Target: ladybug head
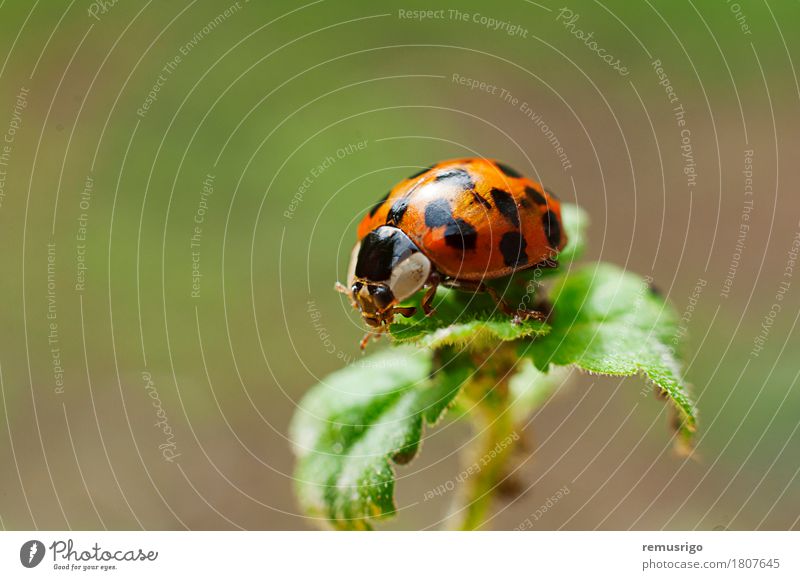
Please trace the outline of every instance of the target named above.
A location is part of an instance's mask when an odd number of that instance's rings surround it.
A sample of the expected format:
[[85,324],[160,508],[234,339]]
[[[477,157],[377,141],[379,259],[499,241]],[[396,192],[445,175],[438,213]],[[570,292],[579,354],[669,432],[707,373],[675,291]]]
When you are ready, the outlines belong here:
[[370,327],[380,327],[384,322],[391,308],[396,302],[394,296],[389,287],[385,284],[379,284],[365,283],[361,281],[357,281],[351,286],[352,295],[357,307],[360,311],[363,319]]
[[406,234],[397,228],[389,226],[380,226],[365,236],[353,249],[348,275],[348,282],[354,305],[360,312],[366,323],[373,328],[391,323],[393,316],[393,307],[414,295],[427,281],[431,272],[431,262],[417,247]]

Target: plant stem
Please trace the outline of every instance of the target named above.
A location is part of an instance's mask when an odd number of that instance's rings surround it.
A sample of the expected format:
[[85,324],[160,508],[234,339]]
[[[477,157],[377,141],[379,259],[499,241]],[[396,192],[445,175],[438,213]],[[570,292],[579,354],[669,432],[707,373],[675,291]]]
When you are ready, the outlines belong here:
[[474,439],[463,451],[463,473],[466,478],[460,488],[450,511],[450,521],[453,529],[474,530],[483,526],[497,488],[504,474],[507,461],[513,450],[519,435],[515,428],[513,416],[508,406],[507,379],[495,385],[488,394],[474,383],[465,387],[463,393],[470,404],[472,421],[476,435]]

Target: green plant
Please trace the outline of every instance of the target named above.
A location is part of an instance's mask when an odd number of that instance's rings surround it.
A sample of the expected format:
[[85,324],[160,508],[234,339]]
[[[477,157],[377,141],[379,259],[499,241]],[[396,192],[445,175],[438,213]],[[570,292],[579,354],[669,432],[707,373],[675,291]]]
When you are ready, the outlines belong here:
[[[416,456],[424,428],[435,424],[456,404],[475,427],[476,436],[467,449],[470,465],[479,460],[483,467],[461,484],[456,509],[462,529],[476,529],[482,524],[516,438],[518,425],[563,382],[564,367],[572,366],[591,373],[622,376],[643,374],[661,396],[672,403],[676,446],[688,450],[695,427],[695,411],[680,372],[679,362],[672,346],[677,335],[675,314],[646,280],[603,262],[578,266],[574,263],[584,247],[587,216],[578,207],[563,203],[563,219],[570,243],[559,256],[559,268],[527,271],[504,281],[506,297],[522,291],[517,300],[551,307],[551,315],[546,322],[531,320],[514,323],[483,296],[441,289],[436,295],[436,316],[400,319],[389,329],[395,346],[370,356],[328,376],[304,397],[292,421],[291,434],[298,461],[295,475],[297,496],[304,510],[333,527],[343,529],[369,529],[373,522],[394,515],[395,465],[406,464]],[[549,305],[538,295],[546,285],[549,289]]]

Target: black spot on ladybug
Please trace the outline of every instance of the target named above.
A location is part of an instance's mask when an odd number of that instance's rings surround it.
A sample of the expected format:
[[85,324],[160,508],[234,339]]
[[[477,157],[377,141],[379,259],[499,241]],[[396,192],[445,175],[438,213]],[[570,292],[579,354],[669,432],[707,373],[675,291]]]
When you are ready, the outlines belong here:
[[519,201],[519,205],[524,208],[528,208],[531,207],[531,203],[529,199],[526,197],[522,197]]
[[549,210],[542,215],[542,222],[549,245],[553,249],[558,249],[561,241],[561,230],[560,223],[557,216],[553,212]]
[[447,226],[444,233],[444,237],[446,245],[461,250],[471,250],[476,247],[477,237],[477,233],[474,227],[462,219],[458,218]]
[[557,201],[559,200],[559,198],[553,191],[546,187],[544,187],[544,191],[552,198]]
[[504,259],[504,263],[510,267],[517,267],[528,263],[528,257],[526,253],[526,249],[527,243],[523,236],[517,231],[512,231],[504,234],[501,239],[499,247]]
[[409,180],[414,179],[420,176],[429,171],[433,168],[433,166],[429,166],[429,167],[423,169],[412,175],[407,178]]
[[436,175],[435,180],[437,182],[451,182],[458,187],[464,190],[474,189],[475,185],[470,175],[466,170],[458,168],[446,170]]
[[373,207],[369,212],[369,217],[373,217],[380,207],[385,203],[389,196],[391,192],[387,192]]
[[495,162],[496,166],[507,176],[515,178],[519,178],[523,176],[518,172],[512,168],[505,164],[499,162]]
[[532,199],[537,205],[547,205],[548,203],[546,198],[538,191],[534,188],[526,185],[525,190],[526,195]]
[[425,209],[425,223],[427,227],[434,228],[444,226],[454,223],[454,220],[449,202],[445,199],[435,199],[428,204]]
[[520,224],[518,208],[514,199],[511,194],[501,189],[493,188],[491,191],[491,196],[495,205],[500,212],[513,226],[518,228]]
[[404,216],[409,204],[409,199],[407,196],[399,199],[393,204],[387,215],[386,224],[389,225],[399,225]]

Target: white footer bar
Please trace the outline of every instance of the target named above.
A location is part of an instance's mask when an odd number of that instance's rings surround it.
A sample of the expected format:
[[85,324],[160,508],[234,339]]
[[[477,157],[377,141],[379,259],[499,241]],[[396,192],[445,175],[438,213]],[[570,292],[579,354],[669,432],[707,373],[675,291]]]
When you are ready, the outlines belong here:
[[338,533],[334,532],[4,532],[0,534],[0,578],[174,578],[177,574],[201,573],[203,578],[225,575],[232,580],[247,577],[284,578],[364,579],[455,578],[462,579],[539,578],[544,574],[588,577],[655,578],[685,574],[685,578],[800,578],[800,533],[794,532],[429,532]]

